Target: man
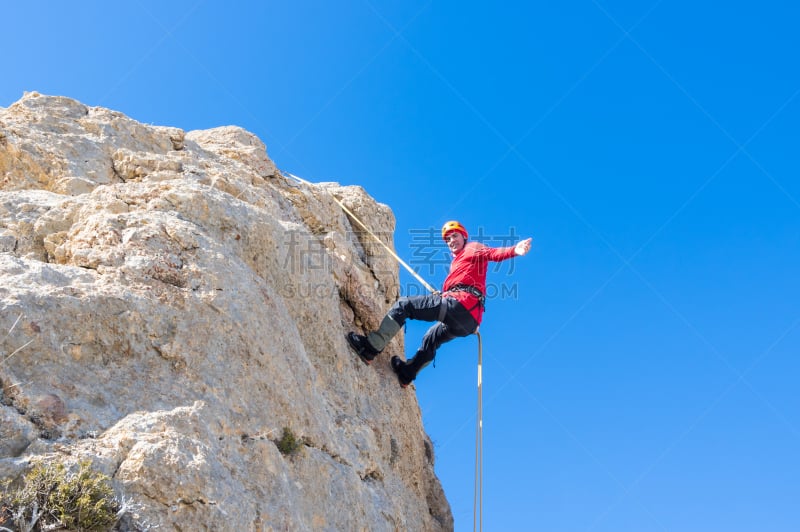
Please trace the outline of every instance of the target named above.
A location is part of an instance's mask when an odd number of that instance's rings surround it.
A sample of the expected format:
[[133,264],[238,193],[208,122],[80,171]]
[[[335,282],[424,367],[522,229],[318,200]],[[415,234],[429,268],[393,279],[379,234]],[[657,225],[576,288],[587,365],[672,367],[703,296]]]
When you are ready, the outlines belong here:
[[459,221],[448,221],[442,228],[442,235],[453,256],[449,274],[445,280],[442,292],[429,295],[400,298],[391,308],[383,319],[378,330],[365,336],[349,332],[346,337],[350,345],[366,364],[370,363],[399,331],[408,319],[438,322],[425,333],[420,347],[413,358],[406,363],[394,355],[391,360],[391,366],[397,374],[401,386],[406,387],[415,379],[419,371],[432,361],[439,346],[457,337],[467,336],[474,333],[481,322],[484,308],[488,262],[498,262],[526,254],[531,248],[531,238],[521,241],[514,246],[503,248],[492,248],[476,242],[468,242],[468,232]]

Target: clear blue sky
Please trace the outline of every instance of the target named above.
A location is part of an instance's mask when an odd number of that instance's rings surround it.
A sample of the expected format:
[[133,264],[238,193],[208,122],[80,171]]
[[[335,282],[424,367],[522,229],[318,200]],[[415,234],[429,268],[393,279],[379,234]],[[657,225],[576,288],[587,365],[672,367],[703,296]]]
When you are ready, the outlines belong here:
[[[12,104],[27,90],[73,97],[87,104],[114,108],[139,121],[191,130],[234,124],[258,134],[279,167],[310,180],[358,184],[396,212],[396,248],[435,285],[447,274],[440,255],[432,273],[420,260],[420,233],[454,217],[491,240],[513,235],[535,237],[531,254],[490,273],[489,282],[508,291],[489,302],[484,326],[484,522],[487,530],[596,531],[800,531],[800,396],[798,392],[800,341],[800,6],[791,2],[725,3],[678,0],[526,2],[419,1],[143,2],[14,2],[3,5],[3,67],[0,106]],[[437,467],[460,531],[471,529],[474,467],[476,342],[472,337],[447,344],[416,382],[425,425],[436,445]],[[409,355],[425,329],[412,324],[407,331]]]

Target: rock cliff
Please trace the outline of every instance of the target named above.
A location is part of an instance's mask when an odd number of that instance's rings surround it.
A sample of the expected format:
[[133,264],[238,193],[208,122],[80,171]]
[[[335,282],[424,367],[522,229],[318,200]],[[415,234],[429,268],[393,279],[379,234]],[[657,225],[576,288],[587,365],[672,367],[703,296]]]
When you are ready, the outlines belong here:
[[[399,293],[397,265],[347,218],[332,197],[336,197],[391,245],[394,220],[389,207],[375,202],[359,187],[299,184],[280,174],[257,136],[234,126],[191,132],[142,124],[116,111],[84,105],[72,99],[28,93],[0,114],[0,480],[20,478],[33,460],[53,460],[70,464],[89,459],[94,468],[110,476],[114,490],[136,508],[138,522],[165,530],[446,530],[454,527],[450,509],[433,470],[433,446],[424,431],[413,389],[400,389],[385,356],[368,368],[347,348],[344,331],[374,326]],[[296,452],[284,455],[276,445],[286,428],[295,434],[300,444]],[[400,336],[386,350],[389,355],[403,352]]]

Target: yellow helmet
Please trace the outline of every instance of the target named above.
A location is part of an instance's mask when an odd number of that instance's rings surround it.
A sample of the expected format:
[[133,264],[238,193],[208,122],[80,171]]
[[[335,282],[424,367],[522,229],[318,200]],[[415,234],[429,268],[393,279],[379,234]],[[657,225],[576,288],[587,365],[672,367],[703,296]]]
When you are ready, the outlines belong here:
[[453,231],[457,231],[463,235],[466,240],[468,237],[468,232],[460,222],[453,220],[445,223],[442,228],[442,238],[445,239],[448,233]]

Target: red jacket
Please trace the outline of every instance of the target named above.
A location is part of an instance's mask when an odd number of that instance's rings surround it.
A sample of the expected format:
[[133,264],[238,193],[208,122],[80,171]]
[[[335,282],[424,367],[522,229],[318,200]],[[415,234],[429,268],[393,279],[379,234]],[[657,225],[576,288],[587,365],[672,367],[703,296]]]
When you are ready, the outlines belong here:
[[483,310],[476,297],[468,292],[462,291],[447,292],[459,284],[472,286],[478,289],[482,294],[486,295],[486,278],[488,267],[488,262],[498,262],[515,257],[514,247],[492,248],[476,242],[468,242],[462,250],[454,256],[449,273],[443,284],[443,296],[453,298],[459,301],[466,309],[470,310],[477,323],[481,323]]

